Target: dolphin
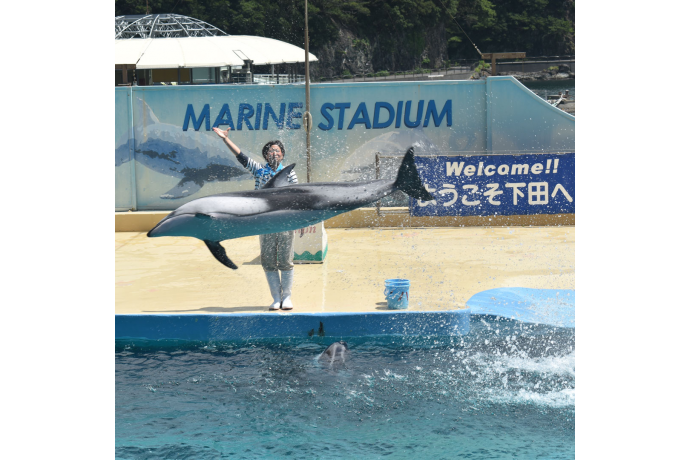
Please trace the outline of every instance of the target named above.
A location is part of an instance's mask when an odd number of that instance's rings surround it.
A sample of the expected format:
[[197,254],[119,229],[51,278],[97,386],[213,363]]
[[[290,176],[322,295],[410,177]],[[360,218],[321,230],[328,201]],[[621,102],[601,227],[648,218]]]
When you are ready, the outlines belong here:
[[238,268],[228,257],[220,241],[248,236],[281,232],[300,229],[367,205],[399,190],[414,198],[429,201],[434,199],[423,185],[414,162],[414,151],[412,147],[406,152],[396,178],[343,183],[332,182],[289,185],[288,175],[296,165],[292,164],[279,171],[262,189],[212,195],[194,200],[182,205],[159,222],[146,236],[151,237],[171,236],[196,238],[203,241],[216,259],[224,265],[232,269]]
[[346,342],[341,341],[331,344],[318,358],[319,360],[326,361],[331,365],[335,363],[339,363],[344,364],[346,360],[349,356],[349,349]]

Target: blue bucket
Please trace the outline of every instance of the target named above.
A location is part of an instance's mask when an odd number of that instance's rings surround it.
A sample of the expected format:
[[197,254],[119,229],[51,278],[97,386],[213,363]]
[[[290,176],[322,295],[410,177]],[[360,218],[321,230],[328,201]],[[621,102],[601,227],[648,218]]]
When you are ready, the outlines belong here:
[[389,279],[385,281],[385,287],[384,294],[388,303],[388,309],[408,309],[409,293],[410,281],[406,279]]

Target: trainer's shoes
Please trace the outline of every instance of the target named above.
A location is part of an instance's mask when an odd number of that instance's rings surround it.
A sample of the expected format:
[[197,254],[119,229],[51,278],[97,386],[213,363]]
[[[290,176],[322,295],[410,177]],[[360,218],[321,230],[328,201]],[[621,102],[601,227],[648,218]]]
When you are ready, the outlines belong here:
[[291,294],[293,279],[294,270],[287,271],[281,271],[281,276],[282,298],[281,308],[284,310],[293,310],[293,305],[291,299]]
[[265,271],[265,273],[269,286],[273,301],[269,307],[269,310],[275,311],[280,309],[281,305],[281,285],[280,276],[278,271]]

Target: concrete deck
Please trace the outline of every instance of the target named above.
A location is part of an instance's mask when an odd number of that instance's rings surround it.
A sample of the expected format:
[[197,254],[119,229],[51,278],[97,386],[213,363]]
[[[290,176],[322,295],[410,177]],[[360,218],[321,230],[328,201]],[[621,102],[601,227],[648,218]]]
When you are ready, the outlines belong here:
[[[529,227],[552,226],[575,226],[575,214],[488,216],[411,216],[407,207],[392,208],[383,208],[380,214],[373,208],[361,208],[336,216],[325,221],[324,225],[326,229],[383,228],[425,228],[448,227],[456,229],[466,227]],[[170,213],[170,211],[139,211],[135,212],[115,212],[115,232],[147,232]]]
[[[499,228],[474,227],[454,228],[421,228],[327,229],[328,253],[324,264],[296,265],[293,292],[294,312],[357,312],[388,311],[383,293],[385,278],[406,278],[411,280],[409,310],[438,311],[465,308],[465,303],[473,294],[493,288],[518,287],[541,289],[575,289],[575,227],[560,227],[521,227]],[[223,242],[229,256],[238,266],[239,270],[230,270],[216,261],[201,241],[190,238],[147,238],[144,232],[117,232],[115,236],[116,272],[116,314],[202,314],[266,312],[271,299],[259,258],[259,237],[255,236]]]

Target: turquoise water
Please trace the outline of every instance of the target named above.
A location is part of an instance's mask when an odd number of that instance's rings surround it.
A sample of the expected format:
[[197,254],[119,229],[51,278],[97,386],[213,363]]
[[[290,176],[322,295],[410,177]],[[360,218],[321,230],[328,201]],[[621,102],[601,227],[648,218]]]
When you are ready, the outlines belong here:
[[398,337],[345,339],[350,347],[350,358],[343,364],[329,365],[318,360],[319,353],[341,337],[229,343],[151,344],[116,342],[116,458],[127,459],[305,458],[346,459],[404,458],[549,459],[574,458],[575,349],[574,330],[474,316],[469,334],[461,338],[402,339]]

